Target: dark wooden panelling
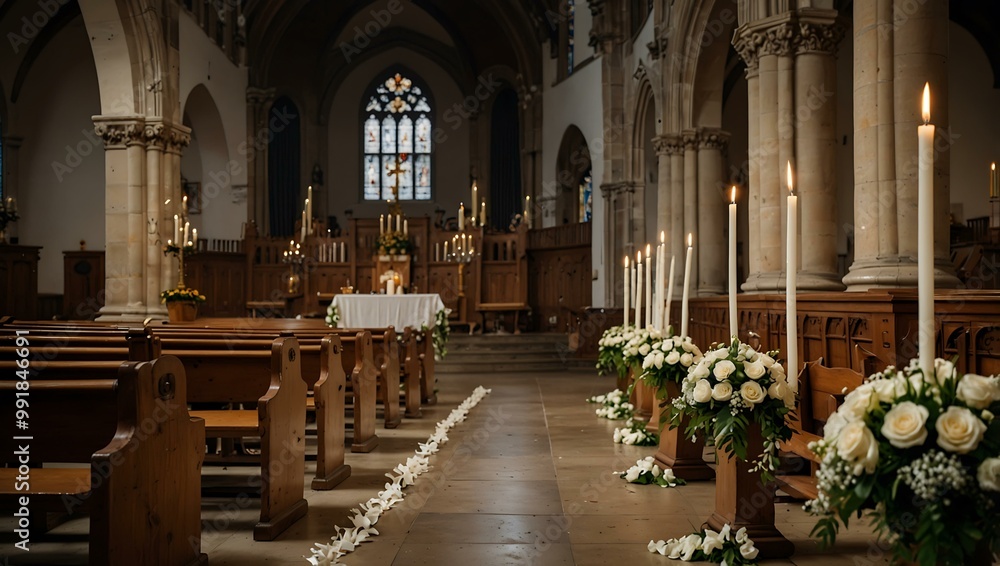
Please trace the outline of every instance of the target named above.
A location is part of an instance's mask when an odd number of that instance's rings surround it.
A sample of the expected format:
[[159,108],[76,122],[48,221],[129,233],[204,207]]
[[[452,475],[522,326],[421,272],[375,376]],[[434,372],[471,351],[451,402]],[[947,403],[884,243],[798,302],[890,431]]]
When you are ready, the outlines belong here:
[[584,308],[592,305],[592,268],[591,223],[571,224],[528,232],[528,299],[534,313],[533,324],[535,330],[567,332],[575,325]]
[[6,315],[11,315],[18,319],[32,320],[37,318],[38,296],[38,266],[40,247],[15,245],[0,245],[0,312]]
[[73,251],[64,251],[64,268],[63,317],[69,320],[93,320],[98,315],[100,308],[104,306],[105,292],[105,284],[104,251],[89,251],[75,250]]

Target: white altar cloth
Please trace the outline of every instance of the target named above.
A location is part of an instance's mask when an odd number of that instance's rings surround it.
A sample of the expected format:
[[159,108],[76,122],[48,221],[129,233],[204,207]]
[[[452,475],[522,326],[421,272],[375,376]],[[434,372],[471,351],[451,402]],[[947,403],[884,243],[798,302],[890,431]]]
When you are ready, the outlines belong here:
[[429,328],[435,327],[435,315],[446,307],[438,294],[371,295],[359,294],[339,294],[334,296],[332,303],[338,310],[340,318],[338,328],[383,328],[391,325],[400,331],[407,326],[418,329],[424,324]]

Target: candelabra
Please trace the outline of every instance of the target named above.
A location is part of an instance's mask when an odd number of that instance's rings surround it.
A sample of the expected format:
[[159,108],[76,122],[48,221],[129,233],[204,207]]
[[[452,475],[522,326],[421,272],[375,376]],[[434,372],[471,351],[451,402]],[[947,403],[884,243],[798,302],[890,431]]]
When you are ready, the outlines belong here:
[[288,288],[287,289],[290,295],[297,294],[299,290],[300,280],[298,273],[299,268],[305,259],[301,251],[301,245],[292,240],[290,240],[288,249],[283,252],[282,262],[289,264]]
[[185,255],[195,254],[197,242],[197,229],[191,229],[188,220],[187,196],[183,196],[181,215],[174,215],[174,222],[173,237],[169,239],[163,249],[164,256],[175,256],[178,260],[178,280],[177,289],[182,290],[186,288],[185,281],[184,261]]

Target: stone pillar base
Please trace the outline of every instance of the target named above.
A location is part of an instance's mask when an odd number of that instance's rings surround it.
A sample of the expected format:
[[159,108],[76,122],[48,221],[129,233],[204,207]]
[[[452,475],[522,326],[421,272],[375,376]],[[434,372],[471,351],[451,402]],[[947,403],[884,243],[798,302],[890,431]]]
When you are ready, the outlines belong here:
[[785,287],[785,276],[783,271],[774,271],[770,272],[765,272],[751,273],[740,287],[743,291],[748,293],[752,292],[761,293],[783,291]]
[[[845,287],[838,274],[833,273],[798,271],[797,286],[798,293],[809,292],[843,291]],[[784,293],[786,288],[786,275],[784,271],[778,271],[755,274],[751,274],[741,288],[746,292],[775,292]]]
[[[916,287],[918,282],[917,263],[908,257],[901,258],[895,257],[862,262],[858,261],[852,265],[849,272],[843,281],[847,286],[847,292],[860,292],[880,288],[897,288]],[[939,289],[950,289],[960,287],[962,283],[953,272],[953,267],[945,261],[938,259],[935,266],[935,287]]]

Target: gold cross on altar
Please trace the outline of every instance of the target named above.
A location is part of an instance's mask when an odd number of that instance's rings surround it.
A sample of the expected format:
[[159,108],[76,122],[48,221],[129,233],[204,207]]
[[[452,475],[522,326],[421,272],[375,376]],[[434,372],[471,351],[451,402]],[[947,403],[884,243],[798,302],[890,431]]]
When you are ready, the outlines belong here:
[[389,204],[391,213],[396,214],[400,213],[399,195],[400,179],[400,175],[406,171],[402,167],[402,165],[406,159],[405,155],[397,154],[395,160],[395,167],[390,170],[387,166],[386,174],[394,176],[394,185],[392,186],[393,198]]

